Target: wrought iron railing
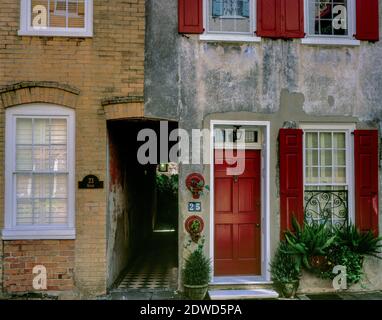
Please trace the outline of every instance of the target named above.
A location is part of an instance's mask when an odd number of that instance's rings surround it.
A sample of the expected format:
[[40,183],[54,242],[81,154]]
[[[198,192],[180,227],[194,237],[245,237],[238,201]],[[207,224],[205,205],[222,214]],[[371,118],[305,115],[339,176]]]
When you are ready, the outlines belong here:
[[348,190],[305,190],[304,196],[305,204],[305,218],[307,222],[322,223],[326,223],[330,226],[335,227],[343,227],[347,225],[348,221]]

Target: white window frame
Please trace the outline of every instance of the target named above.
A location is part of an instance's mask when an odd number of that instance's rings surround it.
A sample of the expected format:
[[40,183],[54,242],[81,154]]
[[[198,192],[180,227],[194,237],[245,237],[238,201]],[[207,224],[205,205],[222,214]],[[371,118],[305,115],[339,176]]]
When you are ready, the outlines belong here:
[[[346,132],[346,169],[347,167],[346,177],[348,188],[348,222],[355,222],[355,191],[354,164],[354,140],[352,136],[356,128],[356,124],[350,123],[352,124],[301,124],[300,127],[304,132],[313,132],[317,131],[320,132]],[[303,184],[304,192],[305,194],[306,178],[305,166],[306,162],[305,141],[305,137],[304,135],[303,144]],[[319,184],[315,184],[315,185],[319,186]]]
[[208,31],[208,24],[209,18],[208,14],[209,10],[209,0],[203,0],[203,17],[204,33],[199,36],[200,40],[208,41],[245,42],[260,42],[262,38],[255,36],[256,28],[257,15],[256,10],[256,0],[251,0],[250,9],[250,33],[228,32],[213,32]]
[[76,37],[93,37],[93,0],[87,0],[85,3],[85,28],[56,28],[52,27],[42,28],[33,28],[31,25],[31,18],[32,14],[31,5],[31,0],[20,0],[20,28],[17,35],[24,36],[53,36]]
[[305,38],[301,39],[301,44],[320,45],[339,45],[360,46],[360,41],[355,39],[354,36],[356,33],[356,13],[355,0],[348,0],[348,7],[347,11],[348,15],[348,27],[349,31],[347,36],[325,35],[319,35],[309,34],[309,4],[310,0],[305,0],[304,5],[304,18]]
[[[30,104],[26,105],[18,106],[6,109],[5,121],[5,227],[2,233],[3,240],[14,240],[55,239],[75,239],[75,111],[69,108],[48,104]],[[67,225],[21,226],[16,226],[15,194],[13,174],[14,170],[16,149],[16,119],[20,117],[39,117],[64,118],[67,120],[67,131],[68,191],[68,221]]]

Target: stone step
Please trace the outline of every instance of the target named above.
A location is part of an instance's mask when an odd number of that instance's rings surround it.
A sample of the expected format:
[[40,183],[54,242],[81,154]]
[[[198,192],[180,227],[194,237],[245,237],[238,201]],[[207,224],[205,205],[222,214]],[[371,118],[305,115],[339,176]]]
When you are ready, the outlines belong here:
[[209,290],[209,296],[211,300],[254,300],[273,299],[277,299],[279,296],[277,292],[273,290],[267,289],[253,289],[251,290]]
[[273,283],[271,282],[263,283],[265,282],[254,283],[242,282],[244,283],[237,282],[239,283],[227,282],[223,282],[219,283],[215,282],[209,284],[209,289],[212,290],[247,290],[266,289],[273,290],[274,288]]

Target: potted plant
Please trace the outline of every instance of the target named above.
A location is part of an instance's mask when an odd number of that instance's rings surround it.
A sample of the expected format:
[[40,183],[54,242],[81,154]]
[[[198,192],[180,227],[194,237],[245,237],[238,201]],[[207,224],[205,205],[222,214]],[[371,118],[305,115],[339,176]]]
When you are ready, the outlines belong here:
[[286,298],[294,298],[298,289],[301,275],[301,269],[299,264],[295,256],[290,254],[289,251],[290,250],[289,245],[285,242],[281,242],[277,250],[274,258],[271,263],[271,278],[274,283],[276,288],[281,295]]
[[184,286],[184,290],[185,296],[192,300],[203,300],[207,294],[211,273],[211,264],[210,260],[204,255],[203,251],[203,247],[201,244],[196,250],[192,252],[186,260],[185,267],[183,271]]

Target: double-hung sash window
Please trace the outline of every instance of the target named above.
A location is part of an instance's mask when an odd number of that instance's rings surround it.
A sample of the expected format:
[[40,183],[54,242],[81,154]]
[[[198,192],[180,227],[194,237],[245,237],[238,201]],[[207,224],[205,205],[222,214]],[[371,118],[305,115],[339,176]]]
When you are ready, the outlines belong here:
[[325,222],[330,225],[337,226],[344,226],[352,215],[353,183],[352,149],[350,135],[351,129],[341,128],[328,129],[322,128],[310,128],[304,130],[304,195],[305,217],[308,221],[321,223]]
[[2,235],[6,238],[74,238],[74,126],[74,112],[65,108],[44,105],[34,106],[15,107],[7,110],[6,123],[6,227]]
[[253,8],[254,0],[207,0],[207,31],[211,33],[226,33],[249,34],[253,33],[254,20],[253,13]]
[[21,10],[19,35],[57,36],[71,36],[92,37],[92,24],[93,0],[21,0]]

